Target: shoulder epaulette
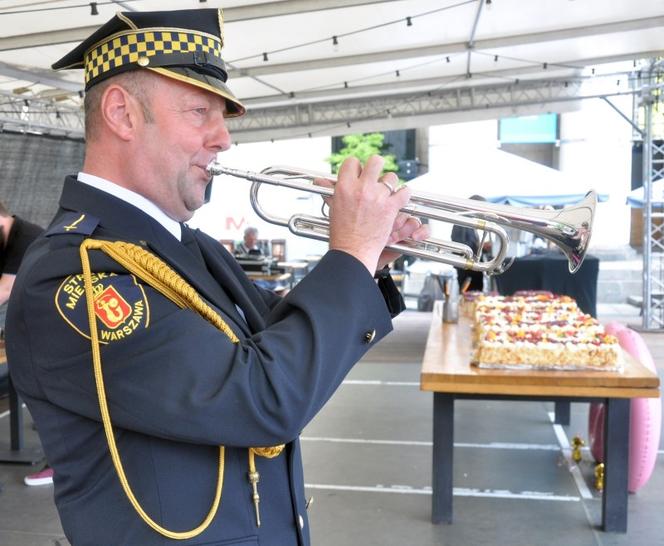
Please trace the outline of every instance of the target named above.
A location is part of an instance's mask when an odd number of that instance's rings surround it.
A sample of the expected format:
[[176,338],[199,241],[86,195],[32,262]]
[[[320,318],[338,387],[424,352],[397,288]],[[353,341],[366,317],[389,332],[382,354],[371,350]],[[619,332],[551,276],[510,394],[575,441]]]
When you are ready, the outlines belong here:
[[49,236],[61,234],[68,234],[91,235],[94,231],[99,223],[99,218],[86,213],[74,212],[70,212],[65,214],[45,232],[45,236]]

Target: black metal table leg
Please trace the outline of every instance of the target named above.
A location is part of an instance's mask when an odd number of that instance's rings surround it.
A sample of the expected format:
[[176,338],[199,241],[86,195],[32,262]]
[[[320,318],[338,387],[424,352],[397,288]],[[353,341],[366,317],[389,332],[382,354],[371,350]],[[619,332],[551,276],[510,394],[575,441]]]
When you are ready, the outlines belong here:
[[23,430],[23,415],[20,398],[14,387],[10,375],[8,379],[9,405],[10,417],[10,448],[14,451],[19,451],[24,447]]
[[453,454],[454,432],[454,395],[439,393],[434,393],[433,422],[433,454],[432,477],[432,523],[437,524],[442,522],[451,524],[453,512],[452,508],[453,494]]
[[606,400],[604,432],[604,456],[605,460],[604,479],[604,489],[602,501],[602,529],[607,532],[627,533],[628,475],[630,405],[630,400],[614,398]]
[[568,401],[555,401],[555,414],[554,423],[562,425],[570,425],[570,413],[571,403]]
[[9,376],[8,387],[9,396],[10,428],[10,442],[9,449],[4,448],[3,442],[0,442],[0,463],[14,463],[34,465],[44,459],[44,455],[40,446],[29,448],[25,448],[24,444],[23,423],[23,415],[21,399],[15,389],[11,380],[11,376]]

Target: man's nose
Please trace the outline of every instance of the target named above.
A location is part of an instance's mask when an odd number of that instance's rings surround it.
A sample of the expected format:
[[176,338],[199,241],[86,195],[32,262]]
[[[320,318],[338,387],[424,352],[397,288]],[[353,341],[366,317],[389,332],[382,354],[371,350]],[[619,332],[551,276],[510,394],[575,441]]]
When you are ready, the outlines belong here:
[[209,147],[213,148],[218,151],[224,151],[230,148],[231,144],[231,136],[222,113],[220,111],[214,118],[208,143]]

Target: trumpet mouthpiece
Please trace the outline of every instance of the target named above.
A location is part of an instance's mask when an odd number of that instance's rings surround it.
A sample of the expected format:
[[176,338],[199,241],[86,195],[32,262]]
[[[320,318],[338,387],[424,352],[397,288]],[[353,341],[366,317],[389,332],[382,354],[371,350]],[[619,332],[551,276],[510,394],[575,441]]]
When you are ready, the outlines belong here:
[[221,165],[215,160],[213,160],[206,166],[206,170],[210,176],[216,176],[220,174],[222,174]]

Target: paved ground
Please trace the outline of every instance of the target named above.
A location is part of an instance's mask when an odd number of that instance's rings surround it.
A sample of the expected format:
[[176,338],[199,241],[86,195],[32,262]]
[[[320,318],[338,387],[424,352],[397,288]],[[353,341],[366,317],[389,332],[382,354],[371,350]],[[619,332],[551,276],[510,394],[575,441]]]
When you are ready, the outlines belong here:
[[[407,546],[550,545],[650,546],[664,543],[660,524],[664,502],[664,454],[660,451],[655,472],[649,483],[629,500],[629,531],[625,536],[599,532],[601,500],[593,486],[591,457],[586,450],[575,480],[566,448],[570,438],[577,434],[587,440],[587,404],[573,404],[571,425],[564,427],[551,424],[551,403],[462,401],[456,404],[454,524],[435,526],[430,523],[431,427],[432,395],[418,391],[419,368],[432,315],[410,311],[397,318],[395,332],[374,349],[355,368],[327,406],[305,430],[302,438],[308,496],[313,497],[310,514],[314,546]],[[29,488],[21,485],[26,466],[0,465],[0,480],[5,486],[0,496],[0,544],[4,546],[66,546],[51,499],[51,487]],[[639,324],[637,310],[624,305],[599,305],[600,320]],[[664,379],[664,334],[644,334]],[[0,418],[0,439],[7,438],[7,416]],[[27,427],[28,443],[37,443],[34,432]]]

